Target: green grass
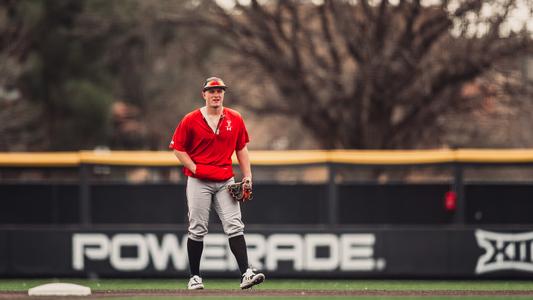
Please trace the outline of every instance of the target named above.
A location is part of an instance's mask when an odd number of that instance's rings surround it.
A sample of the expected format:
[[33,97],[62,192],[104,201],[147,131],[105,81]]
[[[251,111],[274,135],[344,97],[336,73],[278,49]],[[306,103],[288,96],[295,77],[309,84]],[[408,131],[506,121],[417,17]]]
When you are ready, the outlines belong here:
[[[458,291],[467,290],[475,290],[484,291],[497,290],[516,291],[533,290],[533,281],[502,281],[488,280],[468,281],[446,280],[300,280],[294,279],[286,280],[270,279],[255,289],[260,290],[344,290],[385,290],[390,291],[423,290],[427,291],[452,290]],[[0,291],[26,291],[30,288],[42,284],[54,282],[63,282],[80,284],[89,287],[94,291],[126,290],[139,289],[185,289],[187,279],[100,279],[96,280],[80,279],[0,279]],[[238,290],[238,279],[233,280],[204,278],[204,283],[207,289]],[[429,299],[433,300],[446,299],[465,299],[464,297],[401,297],[397,296],[391,297],[366,296],[362,297],[337,297],[341,299],[384,299]],[[243,296],[236,297],[232,296],[227,297],[209,296],[203,298],[211,300],[234,299],[248,299],[257,298],[243,292]],[[505,297],[484,297],[472,296],[467,299],[533,299],[532,297],[519,296]],[[322,300],[332,298],[326,297],[304,296],[306,297],[268,297],[279,299],[311,299]],[[167,299],[186,299],[178,297],[154,297],[130,297],[126,299],[156,299],[160,300]]]
[[[531,297],[492,297],[489,298],[485,297],[446,297],[418,297],[414,296],[404,297],[399,296],[385,297],[347,297],[343,296],[335,297],[330,296],[326,297],[279,297],[263,297],[263,299],[290,300],[323,300],[334,299],[345,300],[349,299],[364,300],[401,300],[412,299],[423,300],[427,299],[434,300],[451,300],[449,299],[458,300],[464,299],[473,300],[483,300],[487,299],[494,300],[522,300],[531,299]],[[118,298],[114,297],[113,300],[166,300],[189,299],[200,299],[196,297],[181,298],[179,297],[152,297],[148,298],[144,297],[138,297]],[[249,297],[243,296],[241,297],[206,297],[203,299],[212,300],[216,300],[257,299],[254,295]]]
[[[256,288],[261,289],[277,289],[285,290],[289,289],[302,290],[361,290],[365,289],[372,290],[493,290],[533,290],[533,281],[497,281],[493,280],[471,281],[439,280],[305,280],[291,279],[287,280],[271,279]],[[186,285],[187,279],[101,279],[97,280],[83,279],[0,279],[0,291],[23,291],[38,285],[54,282],[63,282],[74,283],[88,286],[95,290],[154,289],[183,289]],[[239,279],[232,280],[226,279],[214,279],[204,278],[205,289],[238,289]]]

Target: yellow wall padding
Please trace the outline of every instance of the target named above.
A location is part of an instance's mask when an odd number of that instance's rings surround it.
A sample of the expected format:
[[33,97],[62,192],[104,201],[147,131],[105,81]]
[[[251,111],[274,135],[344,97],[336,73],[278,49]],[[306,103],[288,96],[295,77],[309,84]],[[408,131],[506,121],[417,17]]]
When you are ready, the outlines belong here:
[[[297,165],[335,163],[369,165],[382,165],[435,164],[459,162],[464,163],[533,163],[533,149],[460,149],[456,150],[438,149],[436,150],[298,150],[276,151],[250,151],[250,157],[253,165]],[[9,167],[76,167],[82,164],[121,165],[142,166],[176,166],[181,165],[171,151],[79,151],[77,152],[8,152],[0,153],[0,166]],[[238,162],[234,154],[233,159],[234,163]]]
[[13,167],[77,167],[80,163],[80,155],[76,152],[9,152],[0,153],[0,166]]

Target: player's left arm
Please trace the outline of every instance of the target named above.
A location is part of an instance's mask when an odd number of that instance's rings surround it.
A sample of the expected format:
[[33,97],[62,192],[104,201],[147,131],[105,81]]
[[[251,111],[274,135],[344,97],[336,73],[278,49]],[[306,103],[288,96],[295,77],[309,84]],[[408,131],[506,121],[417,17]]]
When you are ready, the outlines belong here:
[[238,160],[240,169],[243,175],[243,181],[249,180],[251,186],[252,180],[251,164],[250,162],[249,153],[246,145],[241,149],[236,151],[236,155]]

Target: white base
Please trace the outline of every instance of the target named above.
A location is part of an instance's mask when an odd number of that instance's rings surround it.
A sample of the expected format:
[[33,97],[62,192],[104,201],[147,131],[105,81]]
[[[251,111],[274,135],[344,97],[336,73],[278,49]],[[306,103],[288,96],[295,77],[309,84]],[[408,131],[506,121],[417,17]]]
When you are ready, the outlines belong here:
[[91,294],[91,288],[75,284],[65,283],[49,283],[51,284],[46,284],[31,288],[27,291],[29,296],[86,296]]

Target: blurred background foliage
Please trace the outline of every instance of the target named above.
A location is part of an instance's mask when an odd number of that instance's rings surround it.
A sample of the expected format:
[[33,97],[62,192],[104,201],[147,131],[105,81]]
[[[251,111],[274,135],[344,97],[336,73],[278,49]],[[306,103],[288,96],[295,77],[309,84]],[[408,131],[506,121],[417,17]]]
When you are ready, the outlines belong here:
[[252,137],[251,149],[367,148],[378,149],[456,147],[533,147],[532,119],[532,2],[525,0],[477,1],[341,1],[234,1],[52,0],[0,0],[0,151],[45,151],[91,149],[98,147],[117,149],[165,149],[177,123],[186,112],[203,105],[199,89],[205,77],[222,76],[230,86],[225,105],[242,110]]

